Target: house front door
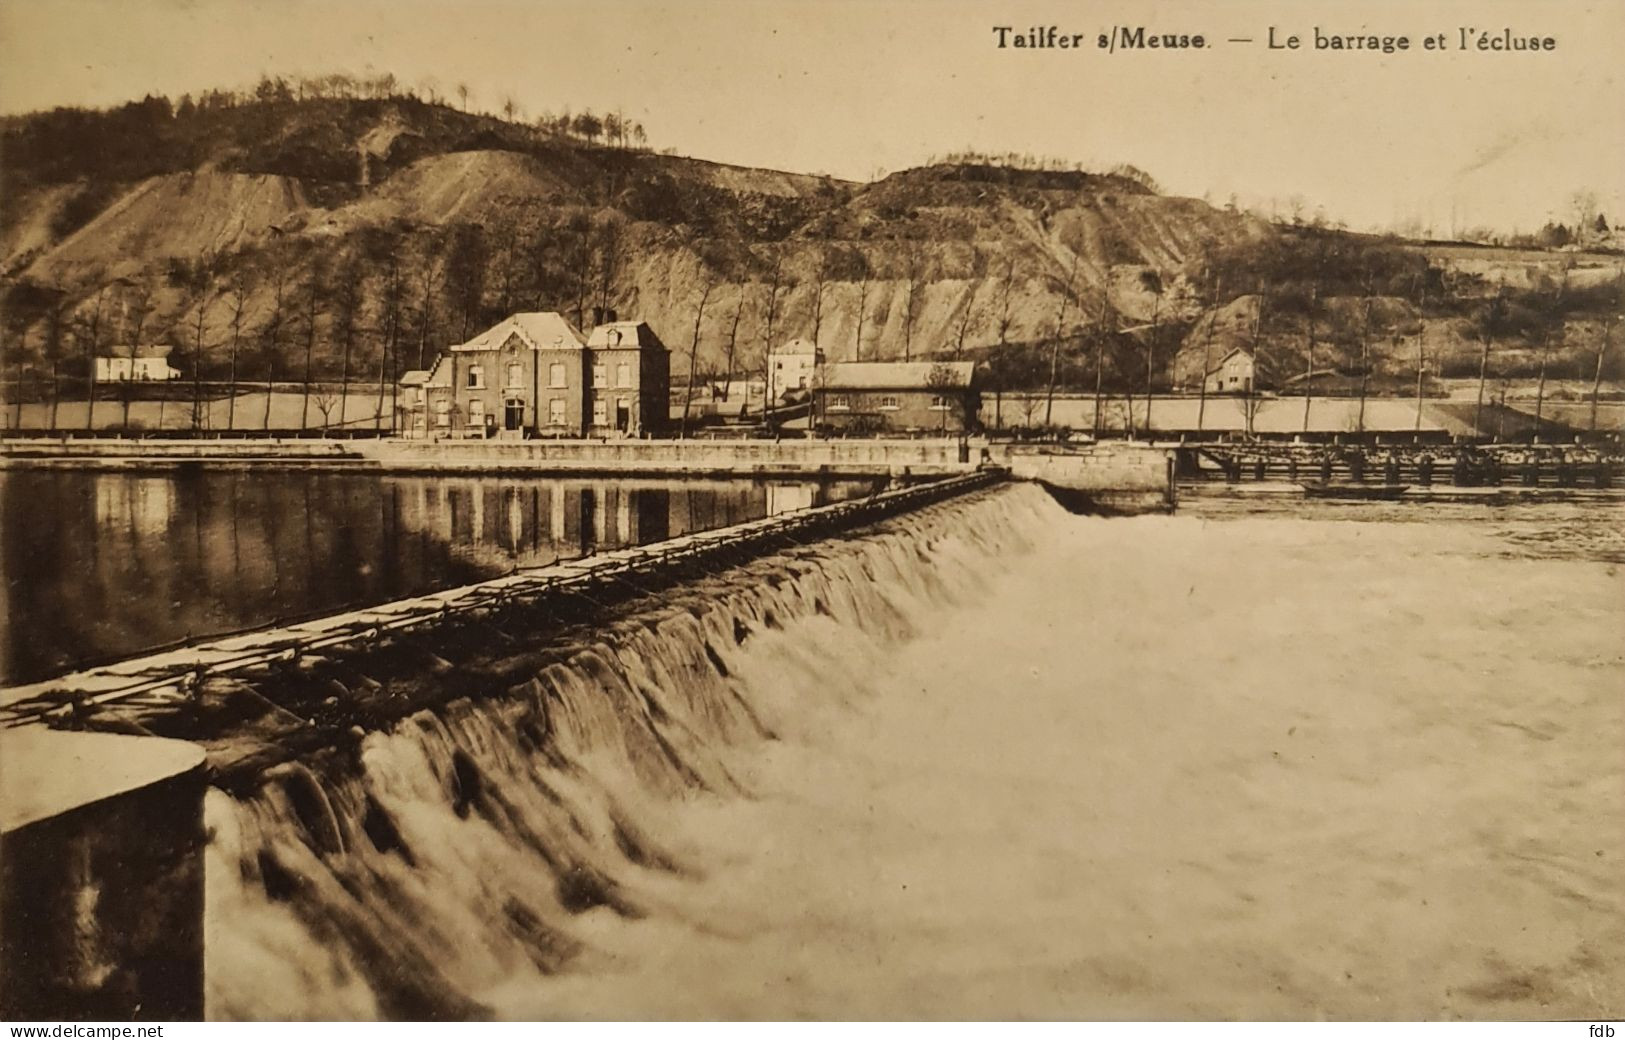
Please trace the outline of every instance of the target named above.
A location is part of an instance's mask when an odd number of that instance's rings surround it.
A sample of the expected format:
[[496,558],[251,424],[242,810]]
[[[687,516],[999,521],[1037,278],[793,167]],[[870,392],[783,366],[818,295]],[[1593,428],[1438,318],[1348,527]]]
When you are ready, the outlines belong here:
[[624,433],[628,431],[630,424],[630,419],[631,411],[628,403],[623,400],[616,405],[616,418],[615,427],[617,431]]
[[510,398],[505,402],[504,415],[504,429],[511,431],[518,430],[523,426],[524,412],[524,403],[522,399]]

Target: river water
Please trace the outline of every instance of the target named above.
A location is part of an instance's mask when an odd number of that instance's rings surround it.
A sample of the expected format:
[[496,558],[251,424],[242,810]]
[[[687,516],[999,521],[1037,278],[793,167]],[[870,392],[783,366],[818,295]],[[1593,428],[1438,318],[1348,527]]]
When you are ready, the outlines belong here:
[[870,492],[868,482],[782,483],[761,482],[389,477],[317,471],[253,472],[218,469],[169,475],[18,469],[0,475],[0,683],[47,678],[81,664],[138,653],[166,644],[415,595],[599,551],[636,545]]
[[1616,501],[1429,503],[1361,508],[1195,497],[1181,515],[1109,520],[1067,516],[1034,486],[1012,486],[927,510],[817,551],[750,565],[661,614],[610,627],[600,643],[500,696],[452,704],[365,738],[359,751],[280,768],[255,793],[209,795],[209,1011],[212,1017],[973,1018],[1607,1019],[1625,1013],[1625,677],[1621,515]]

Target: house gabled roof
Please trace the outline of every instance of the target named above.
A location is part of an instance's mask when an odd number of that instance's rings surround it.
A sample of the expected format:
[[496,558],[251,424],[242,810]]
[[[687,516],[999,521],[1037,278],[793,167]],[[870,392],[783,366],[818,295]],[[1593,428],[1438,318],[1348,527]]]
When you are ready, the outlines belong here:
[[449,388],[451,384],[451,375],[445,364],[449,355],[441,354],[436,359],[433,365],[427,374],[425,385],[430,388]]
[[1248,359],[1253,360],[1252,354],[1244,348],[1237,347],[1230,350],[1217,360],[1209,369],[1207,374],[1211,375],[1223,368],[1226,363],[1232,358],[1238,355],[1242,355]]
[[579,349],[586,343],[581,333],[566,319],[556,312],[520,312],[507,318],[464,343],[451,346],[452,351],[492,351],[501,349],[510,337],[517,335],[527,347],[543,349]]
[[402,374],[399,381],[400,386],[421,386],[428,382],[430,375],[430,370],[410,370]]
[[633,348],[667,350],[663,343],[645,321],[617,321],[599,325],[593,329],[587,340],[587,346],[592,349],[629,349]]
[[771,352],[775,355],[810,355],[815,356],[822,351],[810,340],[804,337],[798,337],[776,348]]
[[973,362],[844,362],[828,366],[821,381],[821,388],[840,390],[873,389],[907,389],[970,388],[975,367]]

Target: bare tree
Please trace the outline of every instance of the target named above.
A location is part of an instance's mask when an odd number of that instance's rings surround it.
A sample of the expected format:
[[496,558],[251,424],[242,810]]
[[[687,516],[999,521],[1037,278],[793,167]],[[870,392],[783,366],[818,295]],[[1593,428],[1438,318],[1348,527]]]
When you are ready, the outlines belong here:
[[325,285],[327,273],[325,264],[318,258],[313,264],[306,287],[304,323],[305,339],[303,382],[301,405],[301,431],[307,428],[313,369],[313,355],[318,336],[318,324],[325,301]]
[[779,311],[783,261],[783,250],[775,245],[770,251],[769,277],[766,284],[767,304],[763,341],[764,403],[764,422],[770,417],[773,404],[772,398],[773,384],[771,366],[773,335]]
[[1591,396],[1589,430],[1594,433],[1597,429],[1598,415],[1598,405],[1605,355],[1610,345],[1611,336],[1619,306],[1622,301],[1620,297],[1625,295],[1625,268],[1622,268],[1616,278],[1616,294],[1615,305],[1606,310],[1601,333],[1599,337]]
[[1108,267],[1106,280],[1101,292],[1099,324],[1097,328],[1094,358],[1094,369],[1093,436],[1098,439],[1102,430],[1103,359],[1105,345],[1114,331],[1115,321],[1110,299],[1109,288],[1111,281],[1111,268]]
[[[1495,328],[1500,322],[1504,305],[1504,285],[1500,285],[1487,307],[1481,329],[1482,347],[1477,395],[1474,416],[1474,436],[1478,435],[1483,429],[1482,418],[1488,369]],[[1367,337],[1362,335],[1361,347],[1363,372]],[[1364,377],[1362,375],[1361,417],[1363,431],[1364,398]],[[1367,327],[1369,326],[1370,300],[1367,296]]]
[[905,362],[911,359],[913,333],[918,316],[921,282],[929,276],[928,261],[923,245],[918,240],[910,239],[904,253],[906,285],[904,312],[904,345],[903,358]]
[[358,262],[349,265],[341,275],[337,286],[336,309],[336,334],[339,340],[341,351],[341,365],[339,407],[339,424],[341,428],[345,425],[352,353],[365,292],[365,272],[362,264]]
[[1562,301],[1568,278],[1568,272],[1565,268],[1563,280],[1555,291],[1551,304],[1551,319],[1542,323],[1535,415],[1535,439],[1539,438],[1542,426],[1544,400],[1548,362],[1551,345],[1551,321],[1555,321],[1561,330],[1563,321],[1562,312]]
[[1144,430],[1147,441],[1152,439],[1152,412],[1157,349],[1160,344],[1160,326],[1161,314],[1160,305],[1164,292],[1164,287],[1160,275],[1154,271],[1141,273],[1142,282],[1153,295],[1153,310],[1146,350],[1147,363],[1146,372]]
[[1051,425],[1053,401],[1057,381],[1060,346],[1065,330],[1065,319],[1068,305],[1076,299],[1076,278],[1081,254],[1074,251],[1066,282],[1061,288],[1061,301],[1057,316],[1051,347],[1048,386],[1045,402],[1045,426]]
[[193,329],[193,362],[194,372],[191,426],[194,431],[201,431],[206,424],[202,388],[201,374],[204,365],[205,337],[208,305],[212,302],[212,296],[207,296],[198,302],[194,316]]
[[317,407],[322,417],[322,429],[325,434],[331,422],[331,412],[342,403],[342,395],[335,393],[329,388],[323,388],[316,393],[314,399]]
[[[379,353],[378,401],[375,410],[375,432],[381,432],[386,388],[398,357],[405,291],[405,281],[398,248],[390,248],[388,257],[381,303],[383,324]],[[392,422],[396,410],[392,410]]]
[[88,319],[81,318],[79,332],[84,346],[86,357],[88,389],[88,403],[85,429],[89,431],[94,429],[94,414],[97,397],[97,384],[95,368],[95,360],[101,345],[102,335],[102,317],[103,299],[107,288],[105,284],[95,295],[91,313]]
[[745,284],[740,284],[739,289],[739,296],[730,328],[728,344],[726,355],[726,367],[723,385],[723,399],[728,400],[734,368],[735,355],[738,333],[746,298]]
[[488,262],[488,250],[484,226],[477,224],[459,225],[451,232],[444,266],[445,284],[450,306],[448,310],[457,315],[459,322],[459,339],[465,341],[469,338],[479,318],[484,297]]
[[[58,426],[58,412],[60,400],[60,370],[63,357],[64,333],[69,326],[73,308],[65,291],[58,290],[55,299],[46,313],[46,321],[44,350],[51,369],[51,395],[48,428],[56,430]],[[19,367],[14,375],[20,408],[21,396],[21,373]],[[20,426],[20,410],[17,422]]]
[[985,315],[977,304],[978,290],[986,271],[986,258],[980,249],[973,249],[972,260],[972,279],[967,297],[955,323],[955,335],[953,356],[956,360],[962,357],[968,338],[980,330],[985,319]]
[[427,247],[428,251],[419,277],[420,299],[417,362],[416,368],[425,368],[434,321],[434,300],[444,272],[444,259],[440,255],[432,238]]
[[[146,322],[152,311],[151,299],[152,287],[147,282],[139,282],[126,299],[126,321],[125,338],[131,351],[132,367],[135,355],[139,348]],[[127,433],[130,427],[130,408],[135,389],[133,379],[121,388],[123,401],[122,426]]]
[[285,311],[288,274],[287,264],[275,261],[272,278],[272,310],[261,330],[261,342],[266,355],[266,399],[263,420],[263,430],[269,432],[271,426],[272,404],[274,398],[276,377],[286,319]]
[[686,389],[683,414],[680,425],[680,438],[686,439],[697,369],[697,359],[704,311],[714,287],[715,278],[702,259],[701,263],[702,279],[702,292],[696,308],[696,314],[690,353],[688,380]]
[[576,272],[576,323],[578,327],[585,325],[585,311],[588,292],[591,255],[591,222],[584,214],[576,213],[569,218],[566,226],[575,247],[573,265]]
[[601,314],[608,315],[613,297],[613,292],[620,268],[625,241],[624,221],[617,215],[612,214],[599,225],[599,283],[596,307]]
[[[1014,321],[1014,316],[1012,311],[1016,266],[1015,250],[1007,248],[1005,265],[999,297],[998,315],[995,323],[999,353],[1002,358],[1008,348],[1008,337]],[[995,386],[995,426],[1002,426],[1002,379]]]
[[867,305],[870,283],[870,273],[868,264],[864,262],[860,279],[857,322],[854,349],[854,360],[859,361],[863,360],[862,344],[865,319],[867,315]]
[[227,420],[226,427],[229,432],[235,429],[235,408],[237,393],[238,367],[238,356],[241,340],[243,319],[247,307],[248,293],[245,277],[240,274],[233,278],[229,291],[231,314],[231,336],[229,348],[229,370]]
[[818,263],[815,269],[812,332],[812,339],[815,350],[820,346],[820,335],[822,322],[824,290],[829,277],[831,260],[829,248],[821,245]]
[[518,242],[517,235],[511,227],[507,227],[500,233],[498,255],[498,262],[500,285],[499,305],[503,316],[514,312],[513,302],[515,294],[515,287],[518,277]]

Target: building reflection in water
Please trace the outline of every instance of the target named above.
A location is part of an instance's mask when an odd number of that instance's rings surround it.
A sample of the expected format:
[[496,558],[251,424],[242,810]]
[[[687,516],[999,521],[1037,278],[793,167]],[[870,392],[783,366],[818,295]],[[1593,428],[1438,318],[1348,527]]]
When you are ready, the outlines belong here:
[[872,492],[869,482],[642,481],[493,478],[403,478],[328,472],[207,471],[150,475],[21,470],[0,473],[0,546],[5,608],[0,614],[0,681],[24,681],[49,676],[79,665],[171,643],[379,602],[480,580],[513,570],[650,542]]

